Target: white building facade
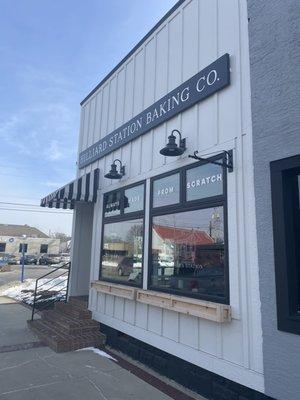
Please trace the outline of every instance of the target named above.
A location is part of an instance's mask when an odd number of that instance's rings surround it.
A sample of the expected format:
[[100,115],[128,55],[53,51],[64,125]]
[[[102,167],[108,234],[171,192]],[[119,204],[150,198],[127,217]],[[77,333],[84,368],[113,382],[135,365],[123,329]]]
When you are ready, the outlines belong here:
[[[185,0],[178,3],[92,92],[82,101],[78,156],[77,179],[73,185],[56,192],[44,204],[54,201],[74,208],[72,240],[72,266],[70,284],[70,296],[88,295],[93,318],[100,322],[111,344],[129,337],[128,347],[140,348],[165,360],[168,354],[173,361],[180,360],[196,370],[197,379],[203,375],[208,383],[206,389],[206,383],[199,384],[199,393],[216,399],[219,390],[225,398],[266,399],[263,354],[263,340],[257,240],[251,101],[248,13],[246,0]],[[160,154],[173,131],[178,148],[180,144],[178,130],[185,141],[182,145],[182,154],[175,156]],[[121,174],[120,179],[111,179],[104,176],[113,168],[112,163]],[[222,387],[214,376],[225,378]],[[196,152],[205,161],[192,158]]]

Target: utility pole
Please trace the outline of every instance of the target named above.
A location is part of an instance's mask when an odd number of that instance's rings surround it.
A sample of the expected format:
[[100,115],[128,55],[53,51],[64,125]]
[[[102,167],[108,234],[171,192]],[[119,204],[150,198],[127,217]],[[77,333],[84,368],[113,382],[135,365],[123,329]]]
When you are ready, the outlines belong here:
[[26,238],[26,235],[21,235],[23,236],[22,251],[22,262],[21,279],[22,284],[24,281],[24,277],[25,261],[25,244],[24,242]]

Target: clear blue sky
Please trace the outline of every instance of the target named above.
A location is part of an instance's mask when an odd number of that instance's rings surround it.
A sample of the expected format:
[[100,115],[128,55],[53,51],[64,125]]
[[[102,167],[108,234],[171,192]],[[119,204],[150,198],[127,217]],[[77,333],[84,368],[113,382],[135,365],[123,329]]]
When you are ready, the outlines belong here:
[[79,126],[80,102],[88,93],[131,49],[176,2],[175,0],[41,0],[0,0],[0,143],[0,223],[15,223],[35,225],[46,231],[51,230],[70,232],[71,226],[71,215],[45,214],[17,211],[8,211],[3,208],[27,208],[20,206],[5,205],[1,202],[39,204],[39,199],[75,177],[75,166]]

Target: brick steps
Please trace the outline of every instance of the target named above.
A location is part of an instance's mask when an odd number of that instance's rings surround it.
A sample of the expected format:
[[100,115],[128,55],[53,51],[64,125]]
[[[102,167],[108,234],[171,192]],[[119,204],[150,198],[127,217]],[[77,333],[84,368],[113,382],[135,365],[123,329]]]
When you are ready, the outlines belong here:
[[79,297],[70,296],[69,300],[67,301],[71,304],[77,305],[80,308],[87,309],[88,307],[88,300],[86,296],[77,296]]
[[70,298],[69,303],[60,302],[56,302],[54,310],[46,310],[41,313],[41,319],[32,321],[28,321],[28,326],[36,333],[38,337],[52,349],[57,352],[64,352],[71,351],[86,347],[103,347],[105,343],[105,336],[100,331],[100,324],[91,319],[91,312],[87,308],[87,303],[86,299],[77,298]]
[[77,319],[91,319],[92,314],[89,310],[85,309],[84,308],[71,303],[70,303],[59,302],[55,303],[55,310],[59,310],[60,312]]
[[41,317],[44,322],[44,320],[52,322],[53,326],[57,327],[57,330],[63,330],[67,333],[71,335],[83,333],[88,332],[98,332],[100,329],[100,324],[93,320],[88,319],[80,320],[62,313],[57,310],[46,310],[41,313]]

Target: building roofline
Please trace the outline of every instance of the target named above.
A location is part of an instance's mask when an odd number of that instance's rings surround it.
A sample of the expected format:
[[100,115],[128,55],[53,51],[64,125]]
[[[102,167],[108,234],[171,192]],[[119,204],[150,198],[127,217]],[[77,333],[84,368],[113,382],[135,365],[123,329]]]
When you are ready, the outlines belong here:
[[183,4],[185,0],[179,0],[157,23],[131,50],[111,71],[107,74],[95,88],[91,90],[87,96],[81,101],[80,105],[82,106],[100,87],[119,69],[126,60],[130,58],[139,47],[143,44],[166,19],[178,8]]

